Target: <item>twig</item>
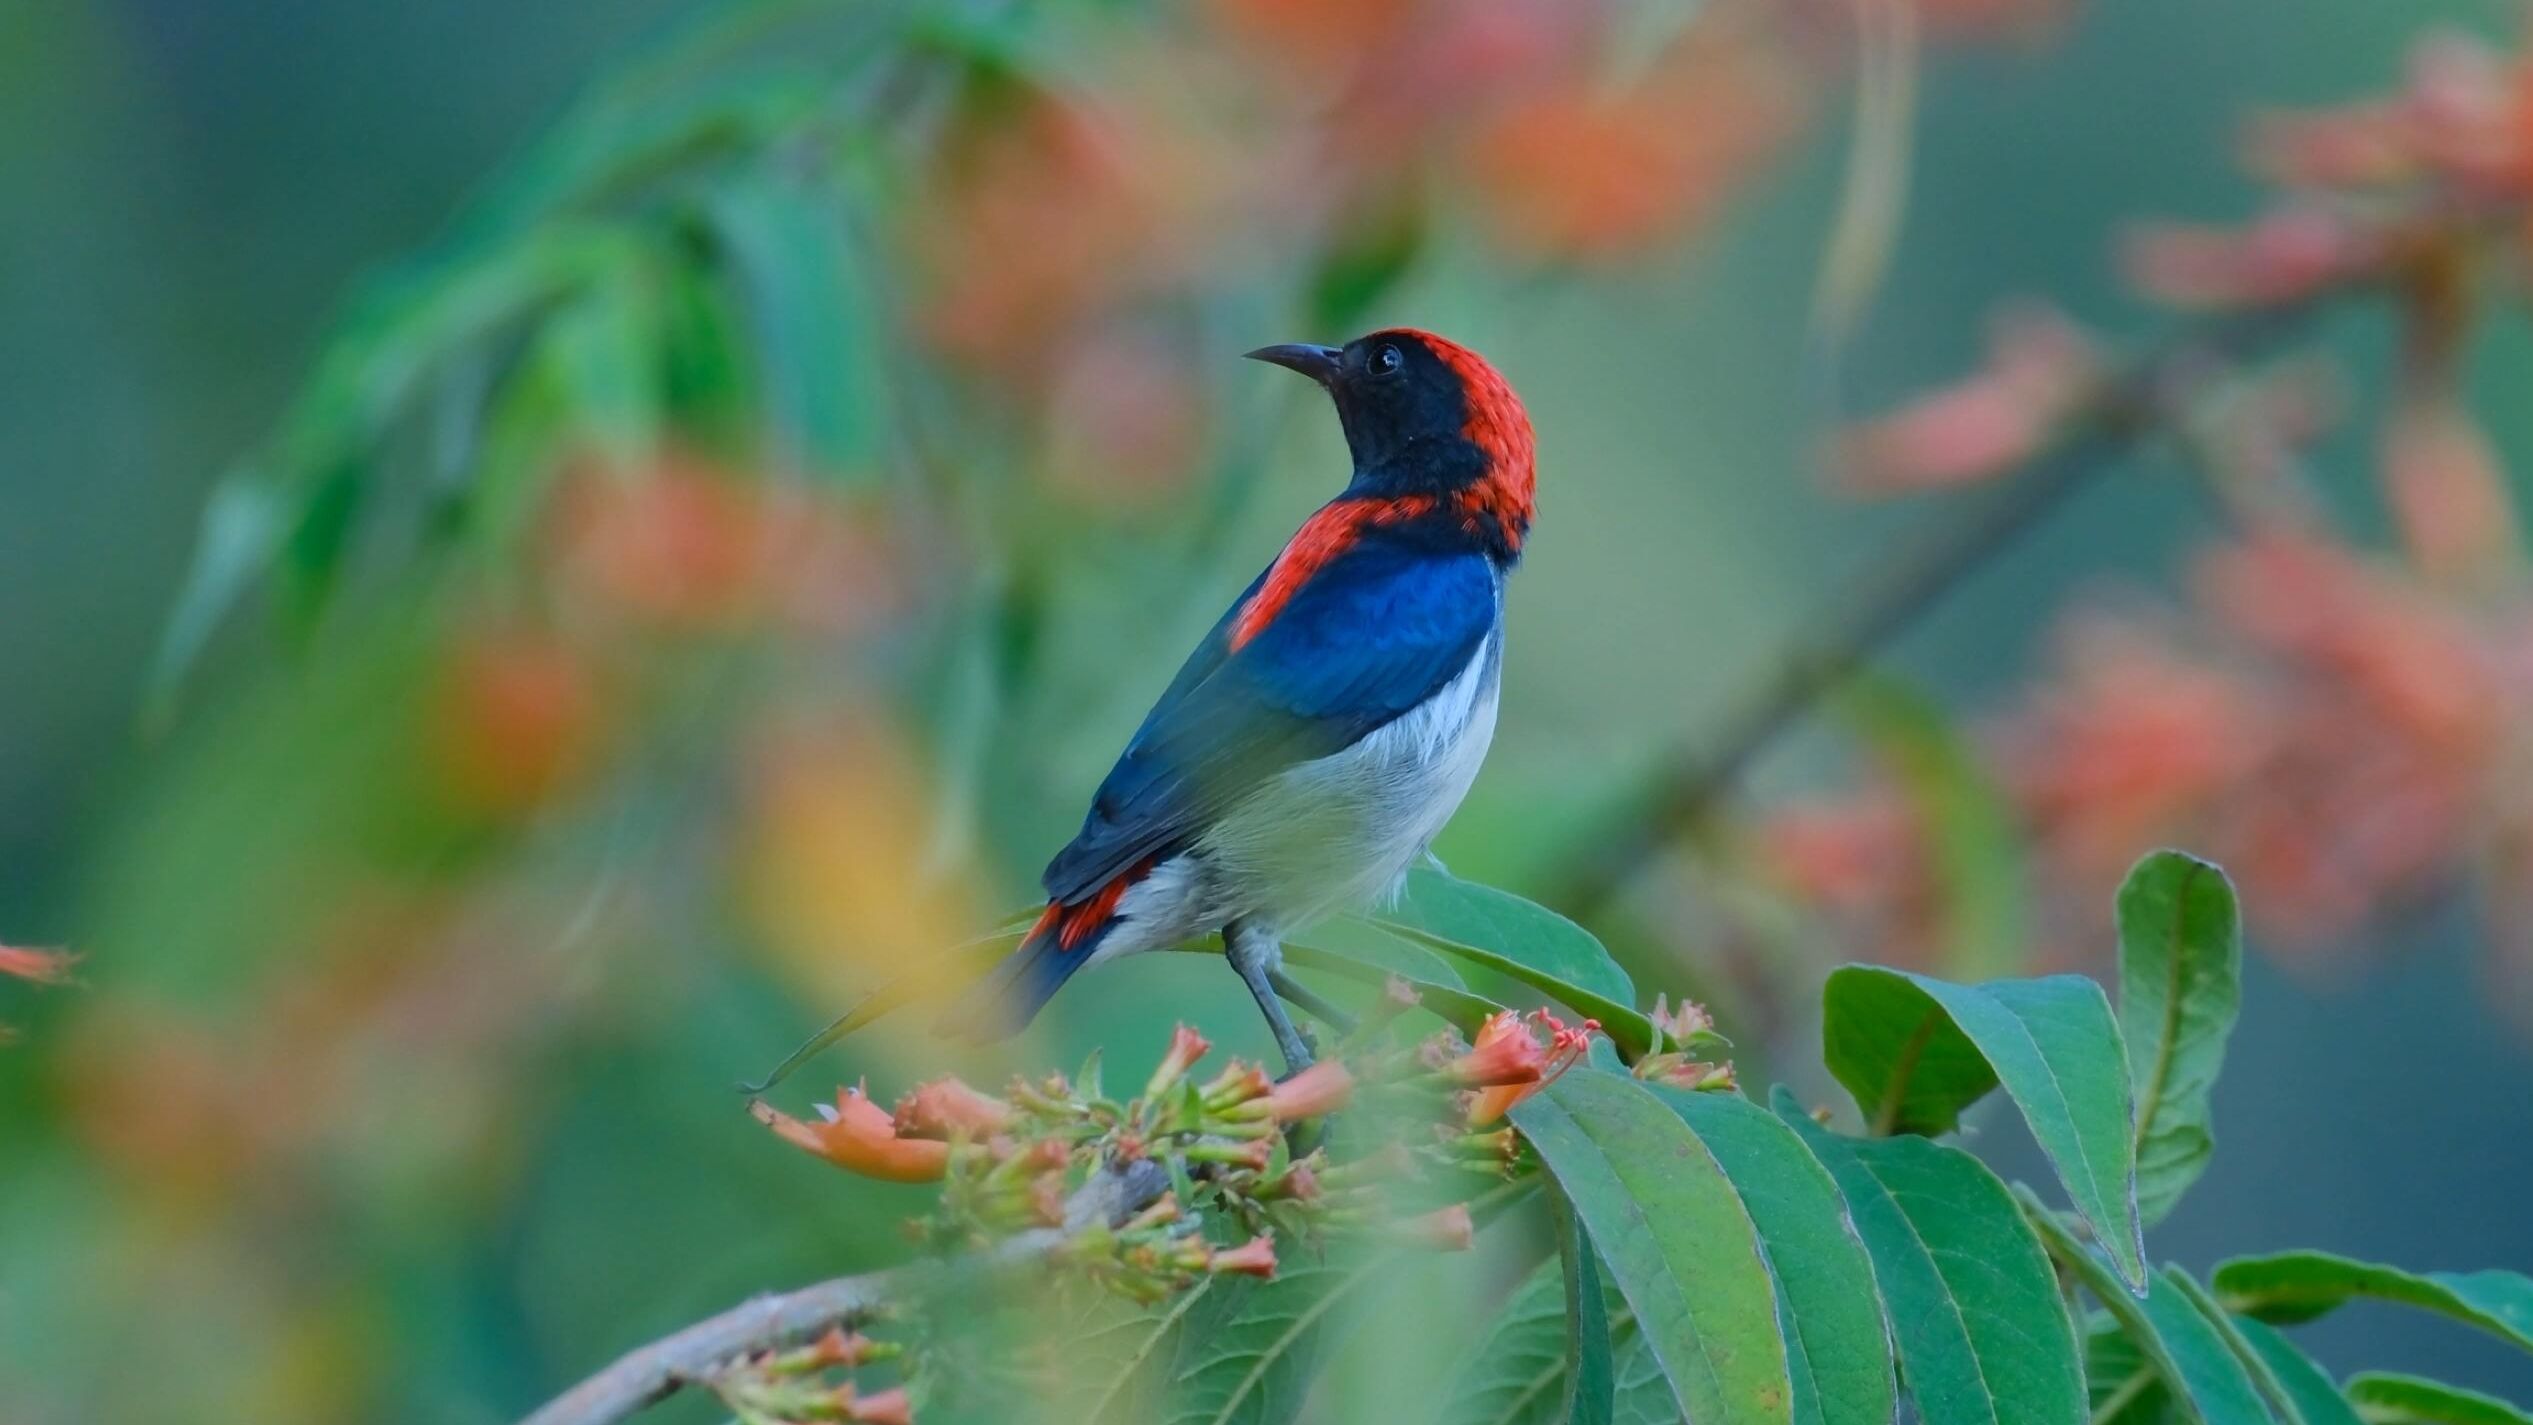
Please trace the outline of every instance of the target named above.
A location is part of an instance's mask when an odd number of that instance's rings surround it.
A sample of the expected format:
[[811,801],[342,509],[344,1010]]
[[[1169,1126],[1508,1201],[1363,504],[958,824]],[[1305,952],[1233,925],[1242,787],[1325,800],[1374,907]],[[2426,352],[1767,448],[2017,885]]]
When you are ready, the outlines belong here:
[[2102,384],[2096,397],[2069,423],[2067,436],[1969,515],[1863,575],[1821,617],[1819,630],[1737,703],[1704,749],[1677,749],[1654,772],[1651,789],[1597,833],[1586,836],[1546,880],[1544,900],[1580,917],[1605,910],[1632,877],[1680,833],[1697,824],[1756,756],[1891,640],[2156,430],[2173,381],[2211,359],[2239,361],[2265,352],[2300,329],[2324,303],[2320,298],[2222,319],[2178,334],[2137,358]]
[[895,1300],[1035,1263],[1094,1220],[1119,1225],[1169,1190],[1167,1172],[1147,1158],[1118,1169],[1096,1172],[1066,1204],[1066,1225],[1023,1233],[982,1254],[949,1263],[926,1263],[832,1280],[784,1293],[767,1293],[634,1350],[525,1417],[520,1425],[613,1425],[705,1378],[728,1362],[752,1352],[801,1344]]

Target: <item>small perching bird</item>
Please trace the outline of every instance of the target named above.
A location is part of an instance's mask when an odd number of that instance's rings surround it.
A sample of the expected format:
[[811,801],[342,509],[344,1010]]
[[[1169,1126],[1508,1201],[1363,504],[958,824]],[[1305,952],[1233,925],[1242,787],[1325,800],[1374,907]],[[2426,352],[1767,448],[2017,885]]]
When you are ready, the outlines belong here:
[[1372,902],[1421,857],[1470,789],[1491,739],[1497,714],[1504,578],[1518,560],[1533,515],[1534,435],[1524,408],[1503,378],[1473,351],[1427,332],[1392,328],[1337,348],[1288,344],[1247,353],[1316,379],[1332,396],[1354,468],[1345,490],[1313,514],[1189,656],[1100,787],[1078,835],[1045,868],[1046,910],[982,989],[1007,1027],[1024,1026],[1074,972],[1122,955],[1170,947],[1219,929],[1230,961],[1268,1018],[1289,1067],[1307,1064],[1311,1050],[1278,1003],[1282,935],[1323,914]]

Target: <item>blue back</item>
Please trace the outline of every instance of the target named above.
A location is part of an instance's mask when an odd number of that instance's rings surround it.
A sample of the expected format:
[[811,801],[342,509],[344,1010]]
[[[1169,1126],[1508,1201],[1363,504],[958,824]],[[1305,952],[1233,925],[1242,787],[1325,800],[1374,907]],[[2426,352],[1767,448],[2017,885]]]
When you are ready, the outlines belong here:
[[1429,699],[1467,666],[1497,623],[1500,575],[1491,560],[1474,549],[1441,548],[1409,531],[1374,528],[1320,570],[1243,647],[1230,648],[1230,628],[1265,576],[1235,603],[1183,665],[1103,783],[1078,835],[1048,864],[1043,883],[1052,901],[1075,902],[1137,864],[1181,850],[1260,783],[1290,767],[1336,753]]

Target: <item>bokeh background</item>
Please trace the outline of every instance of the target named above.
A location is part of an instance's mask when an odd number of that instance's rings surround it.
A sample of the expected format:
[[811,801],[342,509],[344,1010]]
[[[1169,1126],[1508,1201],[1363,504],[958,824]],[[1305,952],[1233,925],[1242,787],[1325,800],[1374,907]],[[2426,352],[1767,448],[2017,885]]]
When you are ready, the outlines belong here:
[[[841,1180],[765,1139],[732,1092],[842,1005],[1013,911],[1172,662],[1343,474],[1342,445],[1310,393],[1238,351],[1410,322],[1489,352],[1527,397],[1541,436],[1541,521],[1515,588],[1502,734],[1444,859],[1587,916],[1651,987],[1711,999],[1753,1082],[1804,1065],[1819,976],[1848,957],[1983,974],[2104,962],[2117,869],[2166,840],[2224,859],[2245,883],[2254,952],[2209,1177],[2149,1245],[2183,1263],[2300,1244],[2425,1268],[2533,1265],[2532,761],[2533,651],[2514,509],[2533,494],[2533,366],[2515,273],[2533,145],[2512,51],[2521,14],[2499,0],[1922,0],[1918,3],[1287,3],[194,5],[13,0],[0,32],[0,942],[75,952],[68,983],[0,982],[0,1421],[504,1421],[627,1346],[755,1290],[897,1259],[910,1198]],[[1986,516],[2099,409],[2099,375],[2242,308],[2292,310],[2287,340],[2170,371],[2139,419],[2168,429],[1971,557],[1871,658],[1871,691],[1780,718],[1726,793],[1656,826],[1640,810],[1858,597],[1856,580]],[[1086,976],[1029,1042],[957,1058],[910,1017],[845,1046],[790,1087],[1072,1061],[1094,1043],[1139,1072],[1175,1015],[1262,1050],[1237,984],[1201,957],[1163,957]],[[2410,1368],[2533,1399],[2533,1366],[2436,1324],[2355,1308],[2309,1334],[2325,1363]],[[2243,224],[2283,204],[2297,215],[2244,237],[2135,236],[2150,218]],[[2373,107],[2243,144],[2255,115],[2386,97]],[[2388,134],[2446,136],[2427,199]]]

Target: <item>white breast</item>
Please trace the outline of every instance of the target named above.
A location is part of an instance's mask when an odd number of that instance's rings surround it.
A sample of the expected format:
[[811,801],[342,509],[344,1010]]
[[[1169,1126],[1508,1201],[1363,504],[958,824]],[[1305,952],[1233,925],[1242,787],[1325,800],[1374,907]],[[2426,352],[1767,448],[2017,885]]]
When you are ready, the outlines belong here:
[[1460,673],[1425,702],[1339,753],[1294,767],[1269,782],[1226,816],[1195,848],[1204,888],[1200,913],[1211,927],[1241,917],[1281,932],[1329,911],[1365,904],[1382,894],[1421,856],[1459,806],[1483,762],[1495,725],[1500,675],[1500,635],[1490,635]]

